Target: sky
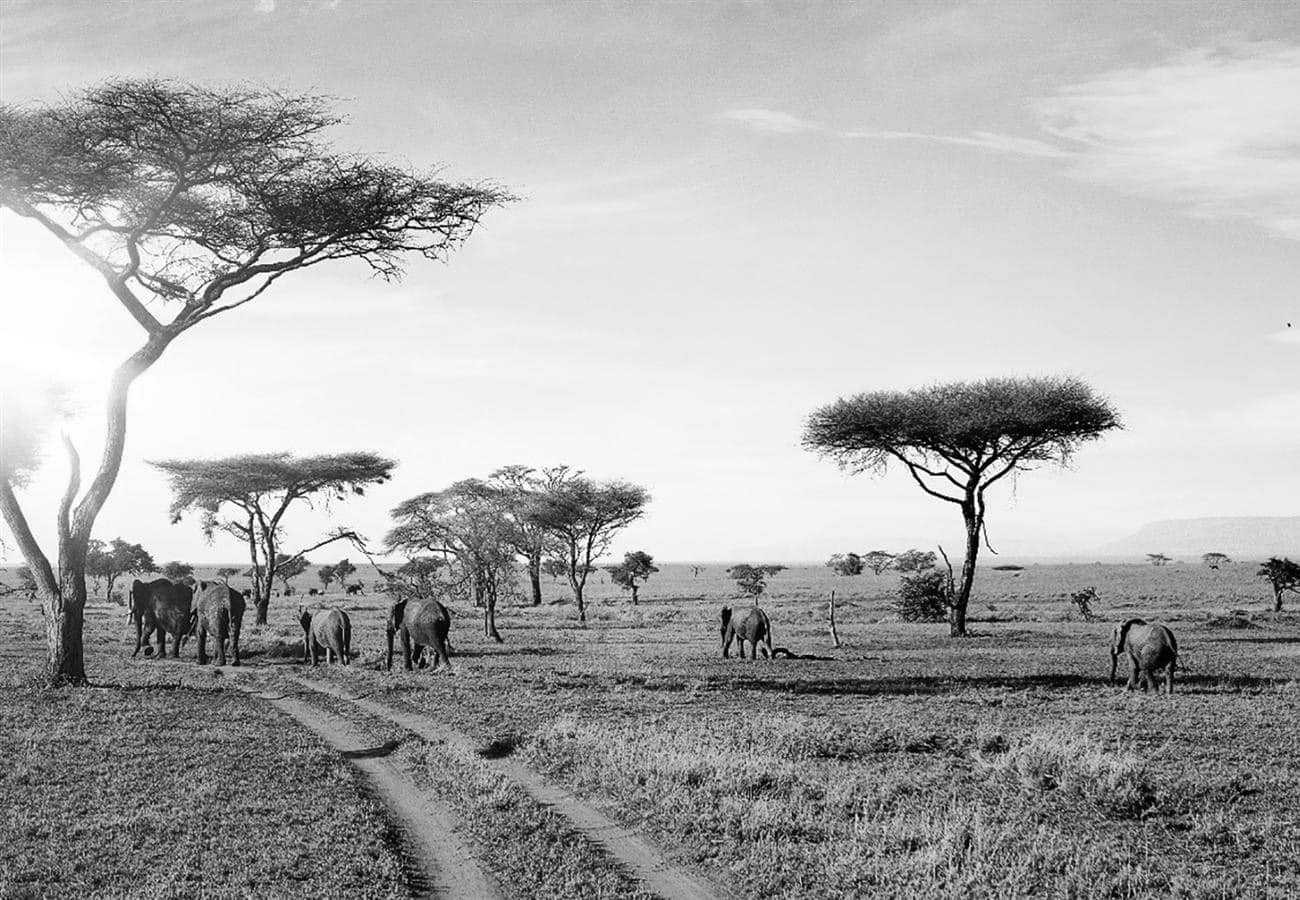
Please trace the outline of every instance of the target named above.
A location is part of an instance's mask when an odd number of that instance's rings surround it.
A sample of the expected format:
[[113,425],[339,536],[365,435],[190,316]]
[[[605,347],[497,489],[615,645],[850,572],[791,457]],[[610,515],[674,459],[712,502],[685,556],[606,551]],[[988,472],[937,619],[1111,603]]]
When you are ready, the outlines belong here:
[[[363,265],[339,263],[284,279],[254,303],[186,333],[134,387],[123,470],[95,533],[143,543],[159,560],[234,561],[244,554],[231,543],[205,544],[196,521],[169,522],[167,485],[147,460],[286,450],[301,454],[373,449],[400,461],[390,484],[287,519],[290,544],[307,545],[340,523],[380,540],[399,501],[508,464],[570,465],[649,488],[648,514],[615,541],[616,554],[640,548],[665,561],[820,560],[836,552],[962,543],[958,511],[921,493],[904,472],[853,476],[799,446],[806,415],[844,395],[1003,375],[1078,375],[1116,404],[1126,427],[1084,447],[1068,470],[1041,468],[992,489],[988,536],[1003,555],[1084,555],[1154,519],[1300,513],[1300,6],[1281,3],[496,3],[258,0],[197,3],[0,1],[0,101],[37,104],[109,77],[154,75],[213,84],[245,82],[333,96],[348,120],[329,135],[333,145],[463,180],[491,179],[515,193],[445,264],[412,260],[400,284],[372,279]],[[21,219],[0,211],[0,355],[10,389],[35,371],[71,386],[81,414],[67,426],[89,468],[97,454],[107,372],[140,341],[139,328],[85,266]],[[21,499],[47,548],[67,466],[54,450]],[[21,561],[1,525],[9,565]]]

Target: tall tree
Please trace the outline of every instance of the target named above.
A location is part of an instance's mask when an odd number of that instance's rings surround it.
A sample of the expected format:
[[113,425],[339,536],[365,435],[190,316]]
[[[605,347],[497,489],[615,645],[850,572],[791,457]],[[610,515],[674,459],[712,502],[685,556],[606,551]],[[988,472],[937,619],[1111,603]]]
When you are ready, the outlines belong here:
[[650,498],[645,488],[622,481],[596,482],[584,476],[577,476],[567,480],[545,494],[533,515],[547,535],[547,545],[551,554],[565,562],[567,575],[578,609],[580,622],[586,622],[584,596],[585,584],[597,560],[606,554],[615,536],[643,515]]
[[391,512],[395,524],[384,540],[389,550],[412,554],[438,554],[448,561],[447,572],[448,590],[484,609],[484,635],[500,643],[502,639],[496,627],[495,616],[498,601],[517,590],[513,526],[504,514],[498,489],[480,479],[467,479],[454,484],[442,491],[422,494],[401,503]]
[[283,453],[238,456],[209,460],[169,460],[150,463],[168,476],[174,497],[169,511],[175,523],[188,511],[198,511],[203,533],[210,541],[218,530],[231,535],[248,546],[258,624],[266,624],[272,585],[281,564],[339,540],[357,542],[360,538],[352,531],[342,527],[316,543],[287,557],[280,552],[285,514],[296,504],[310,504],[314,499],[341,500],[351,495],[362,495],[369,485],[386,483],[396,462],[371,453],[357,452],[345,454],[298,457]]
[[133,544],[126,542],[120,538],[115,538],[108,544],[93,539],[89,542],[86,563],[88,576],[104,581],[104,596],[106,600],[111,597],[116,580],[123,575],[138,575],[159,570],[152,557],[140,544]]
[[653,564],[653,557],[643,551],[634,551],[625,554],[623,561],[619,564],[607,567],[612,582],[623,589],[631,592],[633,604],[637,606],[640,586],[653,574],[660,570]]
[[0,207],[36,223],[103,279],[108,294],[142,329],[142,342],[120,363],[109,383],[105,430],[98,470],[82,495],[79,457],[70,440],[63,441],[72,472],[57,512],[57,554],[54,566],[34,536],[15,492],[32,460],[0,466],[0,511],[37,580],[47,623],[47,681],[85,683],[83,640],[86,553],[93,526],[116,481],[125,448],[128,400],[132,385],[183,332],[252,301],[287,274],[333,260],[358,259],[383,279],[400,277],[402,259],[410,253],[440,260],[467,238],[485,211],[511,198],[493,185],[453,183],[335,150],[321,139],[321,132],[339,121],[326,98],[245,87],[215,89],[160,79],[119,79],[95,86],[49,106],[0,106]]
[[540,606],[542,602],[541,581],[545,548],[545,532],[536,514],[545,494],[582,473],[565,466],[550,467],[538,470],[522,465],[512,465],[498,469],[489,475],[488,484],[496,491],[495,496],[507,528],[506,533],[515,550],[524,558],[531,589],[532,605]]
[[1300,564],[1286,558],[1273,557],[1263,564],[1255,575],[1268,581],[1274,593],[1274,612],[1281,612],[1283,608],[1283,594],[1288,591],[1300,593]]
[[823,407],[810,415],[803,437],[804,446],[855,472],[884,472],[890,462],[900,463],[925,493],[959,507],[965,527],[965,555],[960,583],[950,609],[951,635],[965,635],[967,610],[982,536],[987,545],[985,491],[1008,475],[1045,463],[1067,464],[1079,446],[1120,425],[1118,414],[1110,403],[1077,378],[1030,378],[996,378],[975,382],[938,385],[906,392],[886,391],[861,394]]

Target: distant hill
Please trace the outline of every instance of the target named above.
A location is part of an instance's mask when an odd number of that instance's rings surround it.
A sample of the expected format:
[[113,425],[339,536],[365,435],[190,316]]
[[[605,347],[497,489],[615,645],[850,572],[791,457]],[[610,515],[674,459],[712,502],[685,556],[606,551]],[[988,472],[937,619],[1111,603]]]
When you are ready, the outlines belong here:
[[1249,558],[1282,555],[1300,559],[1300,516],[1294,517],[1220,517],[1155,521],[1142,526],[1137,532],[1120,540],[1103,545],[1099,550],[1100,555],[1141,557],[1148,553],[1162,553],[1176,559],[1192,562],[1205,552],[1222,552],[1234,557]]

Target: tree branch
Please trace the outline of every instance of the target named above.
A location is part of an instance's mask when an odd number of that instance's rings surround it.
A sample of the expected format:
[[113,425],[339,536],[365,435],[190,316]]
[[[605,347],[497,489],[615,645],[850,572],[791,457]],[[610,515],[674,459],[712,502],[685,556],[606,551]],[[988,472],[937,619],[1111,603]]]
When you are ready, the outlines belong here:
[[32,571],[33,576],[40,591],[50,597],[56,597],[59,593],[59,587],[48,559],[41,550],[24,515],[8,479],[0,477],[0,510],[22,553]]

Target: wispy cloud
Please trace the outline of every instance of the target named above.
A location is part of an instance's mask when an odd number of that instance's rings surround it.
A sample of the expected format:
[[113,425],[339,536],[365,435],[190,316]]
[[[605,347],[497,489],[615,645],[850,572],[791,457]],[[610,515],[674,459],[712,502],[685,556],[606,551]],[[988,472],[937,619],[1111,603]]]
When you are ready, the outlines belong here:
[[1034,104],[1045,132],[1076,144],[1071,174],[1128,192],[1169,199],[1198,216],[1251,218],[1277,233],[1300,241],[1300,46],[1258,43],[1195,51],[1150,67],[1118,70],[1070,87]]
[[719,114],[719,118],[738,123],[760,133],[775,134],[791,134],[823,130],[821,125],[797,117],[786,112],[764,108],[739,108],[725,111]]
[[1200,49],[1148,67],[1119,69],[1062,89],[1030,104],[1042,134],[1033,138],[979,130],[966,135],[940,135],[908,131],[831,129],[779,110],[758,108],[728,110],[721,117],[766,134],[790,134],[815,131],[841,138],[930,142],[1067,162],[1069,175],[1123,191],[1168,201],[1199,217],[1245,217],[1282,236],[1300,240],[1300,46],[1268,42]]
[[977,131],[966,137],[935,135],[904,131],[842,131],[842,137],[865,139],[900,140],[911,140],[974,147],[992,151],[1047,158],[1062,158],[1072,155],[1065,149],[1041,140],[998,133]]

